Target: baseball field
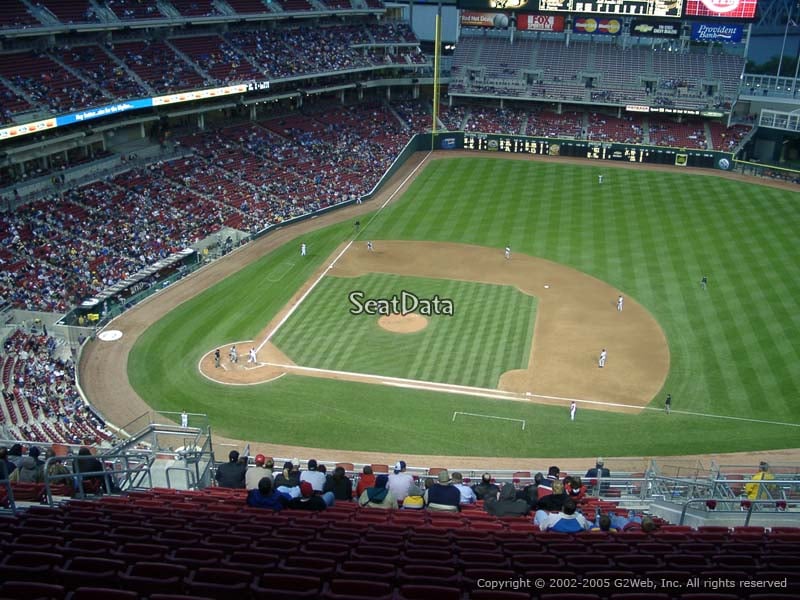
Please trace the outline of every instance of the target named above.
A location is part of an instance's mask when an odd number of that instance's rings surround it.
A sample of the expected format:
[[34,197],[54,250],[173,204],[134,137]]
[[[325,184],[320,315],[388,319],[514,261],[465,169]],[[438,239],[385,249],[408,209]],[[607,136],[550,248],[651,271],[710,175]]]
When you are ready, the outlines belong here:
[[[115,323],[133,346],[122,351],[94,341],[87,352],[84,381],[93,361],[108,373],[112,359],[123,363],[134,395],[156,410],[207,413],[215,432],[236,440],[302,447],[410,454],[499,457],[642,456],[797,448],[800,418],[800,263],[795,256],[800,219],[796,192],[697,171],[613,167],[594,163],[435,155],[427,159],[373,202],[272,235],[271,250],[259,250],[259,241],[138,307]],[[102,411],[109,409],[114,382],[87,391]],[[409,314],[397,314],[400,299],[418,303]],[[663,413],[664,396],[672,393],[672,414]],[[596,359],[606,347],[608,362],[601,370]],[[239,362],[229,360],[230,344],[237,345]],[[576,420],[570,421],[568,405],[578,404]],[[247,363],[249,349],[257,349],[257,363]],[[215,367],[212,352],[220,347],[222,362]],[[146,312],[167,299],[170,308]],[[115,382],[123,398],[129,383]],[[308,244],[308,256],[300,256],[300,243]],[[624,310],[616,310],[618,296],[624,296]]]

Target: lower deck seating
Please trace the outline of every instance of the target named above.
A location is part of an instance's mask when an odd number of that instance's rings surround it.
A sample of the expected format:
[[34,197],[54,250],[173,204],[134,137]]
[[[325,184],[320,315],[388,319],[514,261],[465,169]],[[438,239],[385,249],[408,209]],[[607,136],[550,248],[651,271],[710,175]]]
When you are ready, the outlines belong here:
[[[245,507],[243,491],[214,489],[197,492],[157,490],[92,501],[72,501],[54,508],[36,506],[15,516],[0,516],[0,581],[0,597],[82,597],[81,587],[110,589],[105,597],[114,598],[125,592],[141,595],[163,593],[245,598],[305,597],[346,598],[462,598],[479,597],[480,581],[552,579],[556,581],[648,578],[676,582],[673,589],[640,589],[639,593],[662,593],[661,600],[690,598],[689,578],[724,578],[734,582],[779,581],[785,594],[800,594],[800,575],[795,568],[800,560],[800,530],[711,530],[663,527],[652,533],[633,532],[573,535],[538,532],[527,518],[497,519],[474,509],[447,515],[418,511],[378,511],[340,503],[321,513],[287,510],[275,513]],[[615,600],[616,587],[597,585],[583,598]],[[556,582],[551,593],[572,591]]]

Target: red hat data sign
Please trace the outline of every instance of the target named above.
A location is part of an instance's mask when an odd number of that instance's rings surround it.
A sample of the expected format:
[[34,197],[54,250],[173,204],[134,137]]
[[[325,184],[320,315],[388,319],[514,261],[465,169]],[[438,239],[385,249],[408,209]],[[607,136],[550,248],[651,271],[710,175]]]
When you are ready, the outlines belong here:
[[724,18],[734,20],[749,20],[755,17],[757,4],[757,0],[687,0],[686,3],[685,13],[686,17],[705,17]]

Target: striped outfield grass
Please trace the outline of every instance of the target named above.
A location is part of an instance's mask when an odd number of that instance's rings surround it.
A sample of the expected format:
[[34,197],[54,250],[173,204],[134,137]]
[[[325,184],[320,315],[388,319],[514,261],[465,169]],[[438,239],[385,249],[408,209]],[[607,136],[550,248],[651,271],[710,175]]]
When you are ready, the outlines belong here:
[[[561,164],[467,158],[433,162],[407,193],[415,201],[398,203],[377,218],[371,238],[454,241],[500,247],[510,242],[513,250],[564,263],[617,286],[652,312],[667,332],[671,355],[671,369],[664,391],[671,391],[677,408],[712,413],[800,421],[800,263],[795,257],[800,219],[797,194],[720,178],[670,171],[602,169],[602,165],[576,167]],[[709,289],[703,293],[698,282],[704,273],[709,277]],[[599,172],[605,174],[602,186],[596,182]]]
[[[659,171],[608,168],[607,163],[570,164],[496,160],[479,156],[431,162],[406,194],[381,212],[367,229],[369,238],[448,241],[511,249],[568,265],[612,284],[653,313],[666,332],[671,352],[670,372],[664,389],[652,402],[658,408],[667,390],[673,394],[673,413],[614,414],[580,408],[574,424],[566,418],[566,407],[531,405],[347,382],[290,376],[266,385],[234,388],[210,383],[196,373],[198,358],[213,347],[231,341],[252,339],[290,298],[292,294],[353,231],[348,223],[303,236],[313,251],[307,262],[288,267],[282,263],[297,260],[297,243],[281,248],[171,312],[144,332],[128,359],[131,381],[138,393],[158,410],[207,412],[217,432],[241,439],[330,448],[459,455],[520,456],[654,455],[796,447],[798,428],[685,415],[681,411],[800,423],[800,262],[796,259],[800,214],[798,194],[679,170]],[[454,410],[529,420],[525,436],[500,421],[475,424],[467,419],[451,422]],[[702,274],[709,275],[709,290],[698,287]],[[316,317],[302,326],[312,332],[319,327]],[[603,185],[596,184],[599,172],[605,174]]]
[[[303,366],[482,387],[497,387],[500,375],[505,371],[527,367],[535,318],[536,299],[511,287],[450,280],[438,280],[372,273],[358,278],[326,277],[271,340],[296,363]],[[391,333],[379,327],[376,316],[350,314],[351,304],[347,297],[353,290],[364,291],[364,298],[390,298],[406,290],[421,298],[441,297],[454,300],[454,316],[431,316],[425,330],[410,334]]]

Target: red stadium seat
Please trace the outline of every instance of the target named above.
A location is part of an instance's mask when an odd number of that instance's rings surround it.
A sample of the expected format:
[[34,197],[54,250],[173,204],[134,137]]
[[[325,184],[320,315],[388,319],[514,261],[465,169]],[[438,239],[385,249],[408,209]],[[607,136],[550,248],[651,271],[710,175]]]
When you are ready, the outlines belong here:
[[280,573],[265,573],[256,579],[251,588],[254,599],[272,600],[279,598],[287,600],[294,599],[298,600],[319,598],[322,582],[319,577],[308,575],[295,575]]

